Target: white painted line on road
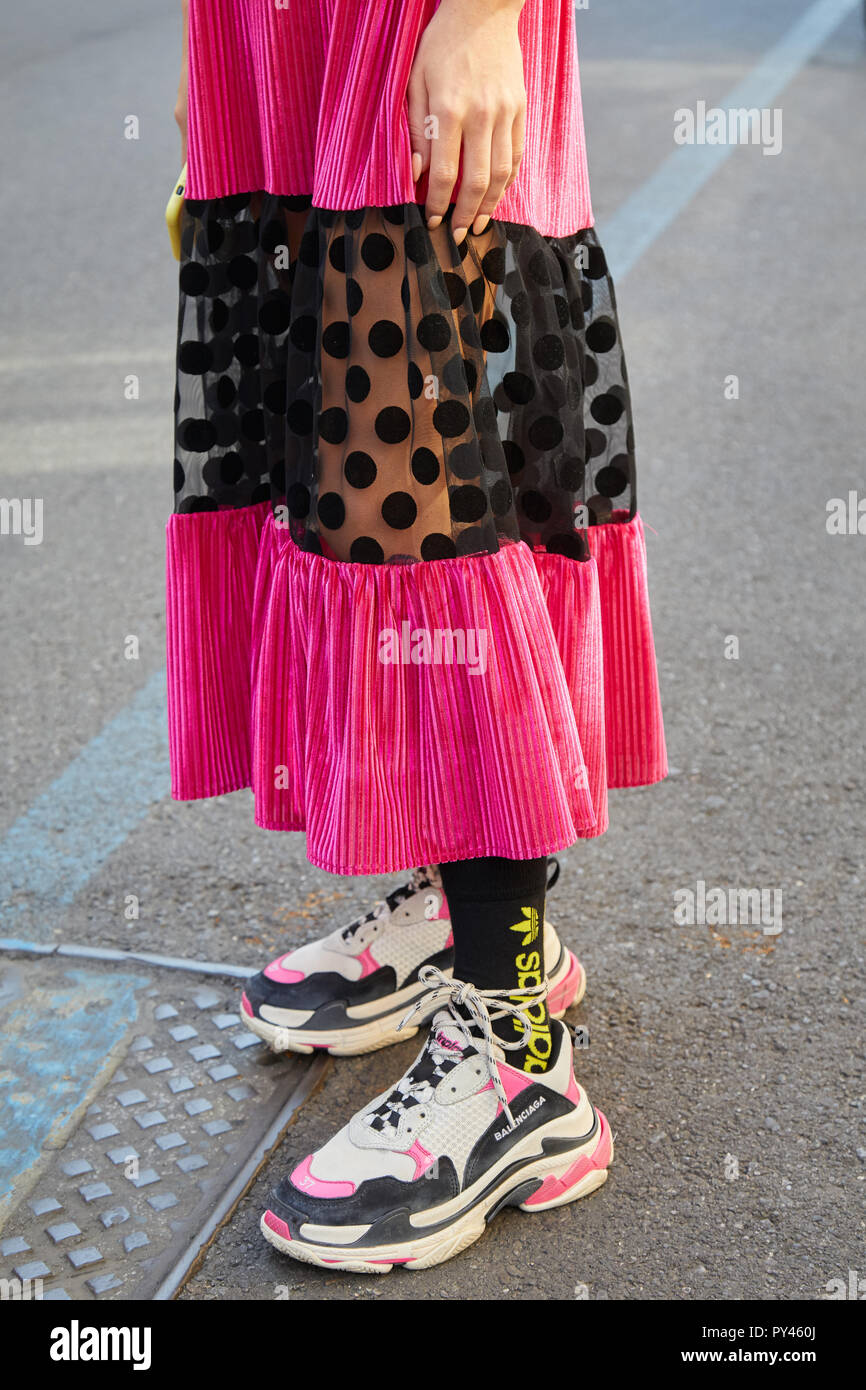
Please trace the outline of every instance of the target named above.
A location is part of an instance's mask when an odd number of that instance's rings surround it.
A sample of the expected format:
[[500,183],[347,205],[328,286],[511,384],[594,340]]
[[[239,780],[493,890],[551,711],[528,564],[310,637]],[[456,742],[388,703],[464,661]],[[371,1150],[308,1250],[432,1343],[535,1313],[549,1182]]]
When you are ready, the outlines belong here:
[[[626,200],[599,233],[615,284],[620,283],[655,241],[666,231],[738,146],[732,143],[721,145],[695,144],[676,147],[651,177]],[[714,104],[725,110],[770,107],[777,97],[853,10],[860,8],[861,0],[817,0],[741,82]]]

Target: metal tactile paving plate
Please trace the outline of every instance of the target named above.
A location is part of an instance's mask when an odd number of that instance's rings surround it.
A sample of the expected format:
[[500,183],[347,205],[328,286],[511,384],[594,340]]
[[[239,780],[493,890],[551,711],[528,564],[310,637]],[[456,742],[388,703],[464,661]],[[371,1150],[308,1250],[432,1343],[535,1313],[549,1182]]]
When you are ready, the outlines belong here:
[[0,1279],[42,1280],[42,1298],[71,1300],[150,1298],[196,1236],[310,1070],[310,1060],[286,1055],[276,1058],[241,1025],[237,1012],[239,984],[203,984],[171,977],[163,988],[146,991],[124,1060],[28,1196],[9,1217],[0,1236]]

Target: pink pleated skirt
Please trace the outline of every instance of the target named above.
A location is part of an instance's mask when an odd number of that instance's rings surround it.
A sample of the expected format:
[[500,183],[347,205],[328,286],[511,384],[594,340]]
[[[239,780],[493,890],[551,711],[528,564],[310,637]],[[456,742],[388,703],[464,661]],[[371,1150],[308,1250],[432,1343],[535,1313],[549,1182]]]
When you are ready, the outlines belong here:
[[372,873],[478,856],[538,857],[605,830],[608,788],[656,782],[667,770],[648,598],[644,533],[636,507],[633,426],[612,283],[594,231],[554,239],[502,221],[456,248],[447,221],[431,235],[416,204],[341,213],[321,211],[299,199],[238,197],[186,204],[176,408],[175,511],[168,524],[168,669],[173,795],[186,800],[252,786],[257,824],[272,830],[306,830],[309,860],[336,873]]

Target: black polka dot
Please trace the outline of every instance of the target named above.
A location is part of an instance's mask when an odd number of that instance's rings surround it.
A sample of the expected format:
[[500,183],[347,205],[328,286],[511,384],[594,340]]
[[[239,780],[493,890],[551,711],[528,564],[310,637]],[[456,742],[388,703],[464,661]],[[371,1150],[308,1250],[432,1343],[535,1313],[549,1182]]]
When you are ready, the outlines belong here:
[[[329,260],[334,269],[342,273],[346,273],[346,250],[347,238],[343,235],[337,235],[330,243],[328,253]],[[315,263],[318,264],[318,258]]]
[[509,474],[513,476],[524,468],[526,461],[524,453],[518,444],[512,440],[504,440],[502,445],[505,456]]
[[216,430],[214,424],[209,419],[200,419],[190,418],[181,422],[178,431],[178,435],[183,448],[190,452],[206,452],[213,447],[216,442]]
[[220,479],[223,484],[230,486],[236,485],[244,473],[244,464],[240,455],[233,451],[222,456],[219,462]]
[[478,446],[474,441],[467,441],[452,448],[448,456],[448,469],[455,476],[462,479],[477,478],[481,470],[481,459]]
[[424,485],[430,485],[436,481],[440,472],[440,463],[433,451],[425,447],[420,447],[412,453],[411,465],[413,474],[417,481]]
[[449,499],[451,515],[456,520],[462,522],[473,522],[479,520],[487,510],[487,500],[484,493],[480,487],[469,485],[462,485],[451,490]]
[[362,288],[358,281],[349,276],[346,283],[346,303],[347,311],[350,316],[355,316],[359,313],[364,301],[364,297]]
[[561,441],[564,432],[562,424],[556,416],[550,415],[544,415],[535,419],[530,426],[528,433],[529,440],[535,448],[544,451],[554,447]]
[[394,492],[387,496],[381,506],[381,514],[387,525],[394,529],[402,530],[407,529],[414,524],[417,514],[417,506],[410,493],[403,492]]
[[627,473],[613,463],[599,470],[595,478],[595,485],[598,493],[611,498],[619,496],[625,489],[628,483]]
[[284,333],[289,327],[291,311],[291,302],[288,295],[278,291],[268,296],[262,303],[259,309],[258,318],[259,326],[263,332],[275,336]]
[[595,398],[590,407],[590,413],[597,422],[604,425],[610,425],[618,421],[622,414],[624,409],[623,401],[617,396],[612,393],[605,393]]
[[182,292],[186,295],[193,297],[204,294],[209,286],[210,276],[206,267],[199,263],[190,261],[182,267],[179,277],[179,285]]
[[505,278],[505,253],[503,248],[499,246],[493,246],[484,255],[481,262],[481,268],[486,279],[495,284],[501,284]]
[[411,421],[406,411],[399,407],[390,406],[384,408],[378,412],[375,422],[376,435],[386,443],[401,443],[408,435],[411,428]]
[[370,455],[362,451],[352,451],[346,458],[344,466],[345,477],[350,485],[359,489],[367,488],[375,481],[377,474],[376,464]]
[[424,379],[422,373],[416,363],[410,362],[408,367],[407,376],[407,380],[410,397],[414,400],[420,397],[424,388]]
[[321,412],[319,418],[319,436],[327,442],[335,444],[340,443],[345,439],[348,431],[348,417],[346,411],[339,407],[331,407]]
[[484,323],[480,332],[481,345],[486,351],[494,353],[506,351],[510,344],[510,337],[507,325],[501,318],[494,316]]
[[516,404],[524,404],[531,400],[535,394],[535,386],[532,378],[525,373],[516,371],[505,373],[503,380],[503,386],[508,398]]
[[209,344],[194,340],[190,340],[180,345],[178,355],[178,366],[180,371],[192,375],[201,375],[208,371],[211,367],[213,359],[213,351]]
[[466,406],[460,401],[454,399],[439,402],[433,412],[433,424],[436,430],[444,437],[454,437],[462,433],[467,429],[470,422],[470,415]]
[[345,384],[346,394],[352,402],[359,403],[366,399],[371,389],[371,384],[369,376],[365,369],[357,365],[351,365],[346,372]]
[[320,497],[317,507],[318,518],[324,528],[328,530],[337,530],[344,524],[346,515],[345,505],[341,496],[337,493],[329,492]]
[[582,460],[574,455],[557,460],[555,467],[556,480],[559,487],[566,491],[577,492],[583,484],[585,473],[585,468]]
[[394,259],[394,248],[390,240],[384,235],[380,233],[371,233],[365,237],[361,245],[361,256],[367,266],[372,270],[379,271],[386,269]]
[[605,353],[611,350],[616,344],[616,330],[612,320],[601,318],[589,325],[586,331],[586,339],[587,345],[594,353]]
[[462,276],[454,272],[444,272],[444,281],[449,303],[452,308],[458,308],[463,304],[467,291],[466,282]]
[[552,511],[551,503],[538,490],[529,490],[521,493],[520,504],[523,511],[530,520],[537,523],[542,523],[548,520]]
[[384,563],[384,552],[381,546],[374,538],[363,536],[353,540],[350,549],[350,560],[356,563],[379,564]]
[[583,560],[587,558],[588,552],[585,540],[576,532],[556,533],[546,540],[546,547],[549,553],[560,554],[575,560]]
[[257,365],[259,358],[259,346],[257,336],[251,333],[238,335],[235,339],[233,345],[235,358],[244,366],[249,367]]
[[350,341],[350,327],[348,322],[335,321],[329,324],[324,330],[322,336],[322,349],[330,356],[337,358],[345,358],[349,355]]
[[432,313],[426,315],[419,320],[416,330],[416,335],[419,342],[424,348],[430,351],[441,351],[445,349],[451,340],[452,332],[450,324],[444,315],[437,313]]
[[368,335],[369,346],[374,354],[383,358],[389,358],[395,356],[403,348],[404,338],[402,330],[396,323],[388,319],[382,319],[373,324]]
[[554,370],[563,364],[564,358],[564,347],[560,336],[553,334],[546,334],[538,338],[533,345],[532,354],[537,365],[544,370]]
[[456,546],[452,538],[441,533],[431,533],[423,539],[420,549],[422,560],[429,561],[456,558],[457,554]]

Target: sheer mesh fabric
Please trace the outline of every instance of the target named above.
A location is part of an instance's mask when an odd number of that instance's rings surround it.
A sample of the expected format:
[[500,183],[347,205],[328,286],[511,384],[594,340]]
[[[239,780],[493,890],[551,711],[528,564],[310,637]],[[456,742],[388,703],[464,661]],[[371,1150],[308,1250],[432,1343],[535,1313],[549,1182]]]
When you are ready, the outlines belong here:
[[364,563],[408,563],[495,552],[503,542],[522,540],[534,548],[587,559],[585,527],[635,514],[634,445],[627,380],[611,280],[594,230],[548,238],[523,225],[497,222],[455,246],[449,216],[431,233],[416,203],[338,213],[311,207],[309,199],[253,193],[185,205],[182,242],[176,409],[175,509],[184,513],[270,501],[299,547],[337,560]]

